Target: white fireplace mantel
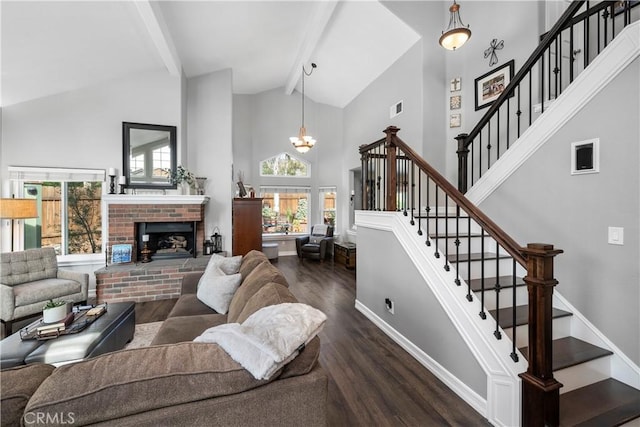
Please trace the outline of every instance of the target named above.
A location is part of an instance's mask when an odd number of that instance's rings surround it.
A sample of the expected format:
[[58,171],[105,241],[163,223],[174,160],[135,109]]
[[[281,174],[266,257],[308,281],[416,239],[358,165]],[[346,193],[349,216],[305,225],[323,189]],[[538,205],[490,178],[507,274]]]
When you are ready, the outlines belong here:
[[151,204],[155,205],[164,204],[205,205],[210,200],[210,196],[200,195],[183,195],[143,194],[139,195],[123,194],[103,194],[102,199],[105,204],[131,204],[142,205]]

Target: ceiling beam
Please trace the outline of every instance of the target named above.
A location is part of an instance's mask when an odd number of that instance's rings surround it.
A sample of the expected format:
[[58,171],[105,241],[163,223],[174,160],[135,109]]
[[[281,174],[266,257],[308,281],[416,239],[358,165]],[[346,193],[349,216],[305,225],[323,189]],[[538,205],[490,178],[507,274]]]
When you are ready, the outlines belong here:
[[323,1],[315,2],[315,9],[312,14],[310,20],[307,24],[307,32],[305,38],[300,47],[295,61],[291,70],[285,86],[285,94],[290,95],[293,91],[301,77],[301,67],[311,61],[311,57],[315,50],[325,29],[330,21],[332,15],[338,3],[337,0]]
[[147,0],[133,1],[143,22],[161,58],[169,72],[173,76],[181,76],[182,72],[182,65],[168,28],[158,4]]

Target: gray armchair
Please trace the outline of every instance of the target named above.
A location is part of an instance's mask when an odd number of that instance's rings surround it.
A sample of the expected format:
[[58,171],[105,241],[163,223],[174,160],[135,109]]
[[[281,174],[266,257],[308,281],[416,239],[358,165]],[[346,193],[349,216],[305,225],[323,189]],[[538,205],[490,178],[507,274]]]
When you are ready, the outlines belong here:
[[4,326],[6,336],[11,333],[13,322],[40,313],[45,303],[49,300],[64,300],[68,302],[87,302],[89,274],[66,270],[58,270],[56,254],[54,248],[49,247],[0,254],[0,279],[0,320]]
[[315,259],[318,259],[322,262],[326,257],[332,253],[333,247],[333,239],[334,227],[330,225],[318,224],[311,227],[311,231],[309,236],[300,237],[296,238],[296,249],[298,256],[302,261],[304,257]]

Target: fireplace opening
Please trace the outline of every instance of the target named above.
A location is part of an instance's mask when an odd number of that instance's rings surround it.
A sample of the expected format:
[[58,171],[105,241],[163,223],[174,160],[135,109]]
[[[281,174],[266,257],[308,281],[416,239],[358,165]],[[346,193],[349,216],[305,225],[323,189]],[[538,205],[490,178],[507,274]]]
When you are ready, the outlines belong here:
[[196,257],[196,222],[143,222],[138,224],[137,231],[137,259],[141,261],[142,257],[141,251],[144,249],[145,244],[143,236],[148,235],[149,239],[146,243],[147,247],[151,252],[151,259],[156,260],[180,258]]

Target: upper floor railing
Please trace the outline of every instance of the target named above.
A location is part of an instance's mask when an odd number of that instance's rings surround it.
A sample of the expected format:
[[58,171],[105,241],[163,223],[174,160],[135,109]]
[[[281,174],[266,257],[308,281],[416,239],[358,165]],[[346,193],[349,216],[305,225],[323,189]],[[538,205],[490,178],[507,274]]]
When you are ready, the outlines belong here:
[[458,189],[464,193],[488,171],[492,166],[516,141],[549,106],[615,37],[621,30],[632,22],[632,8],[640,3],[628,1],[613,1],[593,2],[583,1],[571,1],[561,17],[551,30],[541,36],[541,42],[480,120],[468,134],[461,134],[457,137],[458,169]]

